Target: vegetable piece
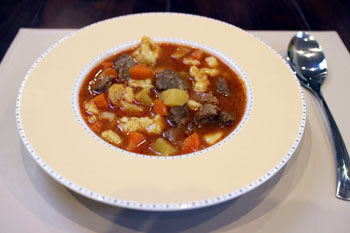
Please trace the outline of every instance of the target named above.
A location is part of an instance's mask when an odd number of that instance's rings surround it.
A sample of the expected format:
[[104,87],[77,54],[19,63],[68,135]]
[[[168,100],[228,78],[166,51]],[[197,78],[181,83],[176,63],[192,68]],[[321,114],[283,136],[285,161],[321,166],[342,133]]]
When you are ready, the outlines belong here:
[[88,117],[88,122],[92,124],[96,122],[97,118],[96,115],[91,115],[89,116]]
[[97,107],[102,108],[108,108],[109,106],[108,102],[104,93],[102,93],[96,96],[92,99],[94,103],[95,103]]
[[145,142],[146,142],[146,138],[142,133],[136,132],[130,132],[128,136],[128,144],[126,149],[129,151],[134,151],[141,145]]
[[127,81],[129,86],[137,88],[138,87],[145,88],[150,87],[148,88],[153,88],[152,79],[139,80],[135,80],[131,79]]
[[200,69],[200,72],[204,74],[206,74],[212,77],[216,76],[221,73],[220,72],[218,69],[214,68],[208,68],[204,67]]
[[199,68],[195,66],[191,66],[190,69],[190,77],[191,75],[194,79],[194,90],[200,92],[206,92],[208,87],[210,83],[208,79],[208,77],[206,73],[202,72]]
[[155,65],[155,64],[160,52],[160,46],[156,43],[150,38],[146,36],[143,36],[141,40],[141,43],[139,47],[133,54],[133,55],[136,59],[139,62],[148,65]]
[[162,138],[158,138],[151,146],[152,150],[161,155],[165,155],[165,156],[173,154],[177,151],[169,142]]
[[187,103],[188,99],[189,101],[189,96],[187,92],[187,91],[179,89],[173,88],[174,89],[170,89],[163,91],[160,97],[164,104],[170,107],[178,106],[182,106]]
[[146,79],[154,77],[153,76],[153,72],[150,68],[143,64],[139,64],[130,68],[130,72],[132,79],[138,80],[142,80]]
[[168,108],[163,102],[156,99],[154,100],[154,104],[152,108],[152,112],[155,114],[158,114],[162,116],[167,116],[168,114]]
[[211,56],[206,58],[205,59],[205,60],[208,66],[214,68],[212,67],[217,67],[219,65],[218,61],[215,57]]
[[186,57],[183,59],[183,63],[187,65],[192,65],[196,66],[200,65],[200,62],[197,60],[190,57]]
[[143,108],[142,107],[135,104],[129,103],[125,101],[120,101],[120,104],[123,109],[127,111],[138,112],[142,112],[143,110]]
[[101,119],[112,121],[114,121],[116,116],[115,113],[109,112],[102,112],[99,117]]
[[189,153],[194,152],[200,150],[201,144],[199,135],[197,133],[193,133],[193,134],[186,138],[183,143],[182,148],[182,152],[185,153]]
[[108,90],[108,98],[111,102],[113,105],[117,105],[119,100],[120,100],[123,94],[125,88],[123,84],[113,84]]
[[105,74],[105,75],[110,77],[117,78],[117,71],[113,68],[108,68],[103,71]]
[[189,100],[187,104],[189,108],[190,109],[194,111],[199,110],[202,106],[202,104],[194,100]]
[[102,129],[102,123],[98,121],[97,121],[91,125],[91,129],[96,133],[100,133]]
[[175,59],[179,59],[186,55],[187,54],[191,51],[191,49],[184,47],[178,47],[177,49],[176,47],[175,53],[174,51],[171,55],[171,57]]
[[221,131],[216,131],[218,132],[207,134],[206,133],[203,137],[203,139],[207,144],[212,145],[214,144],[222,138],[223,134],[223,132]]
[[85,111],[90,114],[99,114],[99,111],[96,105],[93,101],[89,101],[90,102],[86,102],[84,105]]
[[103,70],[104,69],[110,68],[114,66],[114,63],[111,61],[106,61],[102,63]]
[[149,97],[151,88],[144,88],[136,94],[135,97],[137,101],[147,106],[150,106],[153,102],[150,96]]
[[140,131],[144,131],[150,134],[155,134],[160,135],[163,131],[165,124],[164,119],[160,115],[156,115],[154,118],[144,117],[124,117],[120,118],[118,123],[120,127],[123,132]]
[[124,100],[131,103],[132,102],[133,102],[135,98],[133,90],[134,89],[130,87],[126,87],[124,90],[123,94],[123,98],[122,96],[123,100]]
[[122,140],[119,135],[115,132],[111,130],[107,130],[103,132],[102,132],[101,136],[106,140],[117,145],[119,145],[122,141]]
[[197,60],[201,60],[204,54],[205,53],[201,50],[195,50],[191,55],[191,57]]

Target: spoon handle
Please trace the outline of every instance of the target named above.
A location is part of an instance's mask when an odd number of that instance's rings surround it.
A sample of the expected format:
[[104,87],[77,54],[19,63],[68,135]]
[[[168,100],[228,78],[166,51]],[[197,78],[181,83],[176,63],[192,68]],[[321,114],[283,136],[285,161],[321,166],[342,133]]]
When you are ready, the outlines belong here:
[[336,156],[337,176],[337,180],[336,197],[341,199],[350,201],[350,160],[349,155],[338,127],[334,119],[324,98],[320,90],[317,94],[324,109],[327,117],[332,135],[335,152]]

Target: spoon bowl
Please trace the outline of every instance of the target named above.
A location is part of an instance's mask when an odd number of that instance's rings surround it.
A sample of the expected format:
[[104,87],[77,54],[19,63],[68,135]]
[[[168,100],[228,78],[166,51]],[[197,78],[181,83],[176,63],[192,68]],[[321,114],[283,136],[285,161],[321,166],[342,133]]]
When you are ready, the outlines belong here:
[[324,109],[327,117],[332,137],[336,160],[337,174],[337,178],[336,197],[341,199],[350,201],[350,158],[339,129],[321,92],[321,87],[325,78],[327,77],[328,69],[326,58],[321,47],[314,37],[305,32],[299,31],[291,40],[288,46],[287,53],[287,60],[293,70],[303,86],[309,90],[317,97]]
[[311,87],[319,91],[322,84],[327,75],[328,71],[327,62],[325,56],[321,47],[316,40],[312,36],[307,33],[300,31],[293,37],[288,46],[287,54],[287,58],[293,66],[292,69],[302,76],[298,77],[307,88]]

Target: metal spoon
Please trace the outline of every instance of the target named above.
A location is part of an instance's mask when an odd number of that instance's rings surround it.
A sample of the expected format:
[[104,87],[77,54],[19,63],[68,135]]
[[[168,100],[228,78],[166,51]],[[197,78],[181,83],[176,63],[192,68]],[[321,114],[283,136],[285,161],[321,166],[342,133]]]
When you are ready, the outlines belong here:
[[323,82],[326,77],[328,71],[326,58],[319,44],[312,36],[305,32],[299,31],[291,40],[288,46],[287,56],[287,60],[303,86],[312,92],[319,100],[325,111],[329,124],[332,135],[336,158],[337,172],[337,178],[336,197],[341,199],[350,201],[350,158],[340,132],[334,119],[322,94],[320,89]]

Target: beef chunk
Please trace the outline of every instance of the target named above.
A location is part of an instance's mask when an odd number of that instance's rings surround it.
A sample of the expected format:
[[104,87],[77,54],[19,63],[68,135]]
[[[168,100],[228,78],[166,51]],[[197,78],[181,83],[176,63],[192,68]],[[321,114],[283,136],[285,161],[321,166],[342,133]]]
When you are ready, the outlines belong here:
[[220,112],[219,120],[220,122],[223,126],[227,126],[231,125],[234,121],[235,120],[234,116],[230,113],[225,111],[221,111],[223,112]]
[[123,54],[114,61],[114,65],[115,67],[118,71],[118,79],[122,81],[129,80],[130,78],[130,73],[129,69],[137,64],[131,56],[127,54]]
[[218,122],[219,118],[219,110],[217,106],[210,104],[205,104],[201,107],[200,111],[195,114],[195,119],[197,124],[200,126],[204,125]]
[[223,96],[228,96],[230,95],[230,91],[228,87],[227,82],[224,78],[218,78],[216,84],[216,91],[220,94],[225,95]]
[[97,93],[101,93],[103,92],[112,85],[112,83],[113,77],[111,76],[101,75],[91,84],[91,88],[93,92]]
[[213,95],[212,92],[207,93],[203,92],[195,92],[191,97],[191,99],[195,100],[195,101],[203,103],[203,102],[205,103],[218,104],[218,100],[216,96]]
[[187,122],[189,118],[189,112],[186,104],[182,106],[178,106],[170,108],[168,116],[168,119],[169,121],[173,126],[178,128],[187,123]]
[[173,144],[177,146],[181,146],[182,144],[182,139],[187,136],[186,135],[184,131],[180,129],[176,128],[170,128],[163,133],[163,137],[165,138]]
[[174,71],[170,69],[169,70],[165,70],[160,72],[156,75],[156,80],[155,85],[157,89],[157,90],[161,91],[173,88],[181,89],[184,90],[188,88],[188,86],[186,82]]

